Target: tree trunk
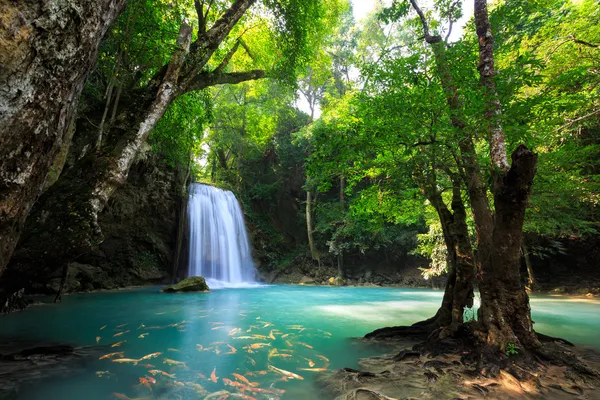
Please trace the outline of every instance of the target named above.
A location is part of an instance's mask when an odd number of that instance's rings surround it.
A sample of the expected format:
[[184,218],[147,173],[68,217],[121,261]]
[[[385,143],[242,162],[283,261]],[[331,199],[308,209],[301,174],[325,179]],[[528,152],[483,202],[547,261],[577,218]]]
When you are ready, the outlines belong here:
[[319,253],[315,247],[313,235],[312,206],[312,193],[309,191],[307,191],[306,198],[306,213],[307,231],[309,246],[312,258],[318,262],[320,268],[321,264]]
[[125,0],[59,0],[51,3],[45,2],[0,0],[4,22],[0,31],[0,114],[0,276],[4,270],[16,245],[26,217],[41,191],[47,174],[62,143],[74,114],[76,104],[87,76],[95,62],[99,43],[107,29],[119,14],[124,4]]
[[453,177],[453,183],[452,212],[446,205],[437,189],[435,177],[429,182],[421,181],[421,186],[425,195],[436,211],[440,219],[444,240],[448,255],[448,277],[441,306],[433,317],[416,323],[409,327],[403,326],[379,329],[364,336],[368,338],[383,338],[397,336],[424,336],[429,337],[431,333],[441,328],[438,337],[443,338],[453,334],[464,324],[464,307],[473,307],[473,285],[475,273],[474,258],[466,221],[466,211],[462,199],[460,189],[460,182],[457,177]]
[[441,224],[449,260],[448,280],[443,301],[438,314],[437,325],[447,327],[449,333],[455,332],[464,323],[464,307],[473,307],[473,284],[475,276],[474,258],[466,221],[466,211],[462,200],[460,184],[458,177],[453,176],[453,192],[451,204],[452,212],[448,208],[434,185],[429,192],[428,198],[438,214]]
[[498,182],[494,197],[496,215],[490,255],[491,261],[489,270],[483,270],[479,285],[481,294],[480,321],[483,325],[483,332],[485,343],[503,349],[510,343],[530,347],[536,347],[540,345],[533,329],[528,296],[521,279],[520,268],[520,253],[522,238],[522,228],[528,198],[536,171],[537,155],[528,150],[525,146],[520,145],[512,155],[512,166],[506,175]]
[[505,142],[501,119],[501,104],[496,91],[493,46],[493,37],[489,20],[486,0],[475,0],[474,9],[476,30],[479,40],[479,69],[486,108],[485,119],[488,125],[488,140],[490,144],[490,157],[492,168],[495,214],[494,227],[489,250],[490,262],[483,263],[480,278],[481,305],[479,312],[484,344],[503,350],[508,344],[521,345],[530,348],[537,348],[540,344],[533,329],[528,295],[522,282],[520,271],[520,252],[522,241],[522,230],[527,203],[536,170],[537,156],[521,144],[512,154],[512,163],[509,168],[506,156]]
[[[342,214],[342,219],[344,214],[345,208],[345,179],[343,175],[339,177],[339,197],[340,207]],[[339,248],[339,253],[337,257],[338,267],[338,274],[340,278],[345,279],[344,260],[343,251]]]
[[534,288],[536,284],[535,276],[534,273],[530,257],[527,246],[526,245],[524,237],[521,245],[521,249],[522,255],[524,259],[528,276],[528,285],[530,289]]

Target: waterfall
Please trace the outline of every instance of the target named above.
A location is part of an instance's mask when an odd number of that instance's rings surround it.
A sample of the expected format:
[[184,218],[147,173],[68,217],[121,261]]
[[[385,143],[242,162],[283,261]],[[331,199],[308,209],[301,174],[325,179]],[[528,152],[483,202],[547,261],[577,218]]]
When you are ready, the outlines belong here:
[[188,276],[202,276],[207,279],[209,287],[230,286],[238,286],[255,281],[255,270],[243,215],[239,204],[232,191],[226,191],[207,185],[195,183],[190,185],[190,194],[188,206],[188,216],[190,229],[189,246],[189,261]]

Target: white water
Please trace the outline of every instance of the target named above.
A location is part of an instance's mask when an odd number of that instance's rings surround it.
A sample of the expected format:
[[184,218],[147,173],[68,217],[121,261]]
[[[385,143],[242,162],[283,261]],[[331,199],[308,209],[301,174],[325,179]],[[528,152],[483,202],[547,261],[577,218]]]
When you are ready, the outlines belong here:
[[188,215],[190,231],[188,276],[204,276],[210,288],[251,286],[255,281],[255,270],[243,215],[237,200],[232,192],[219,189],[211,186],[195,183],[190,185],[190,194],[188,206]]

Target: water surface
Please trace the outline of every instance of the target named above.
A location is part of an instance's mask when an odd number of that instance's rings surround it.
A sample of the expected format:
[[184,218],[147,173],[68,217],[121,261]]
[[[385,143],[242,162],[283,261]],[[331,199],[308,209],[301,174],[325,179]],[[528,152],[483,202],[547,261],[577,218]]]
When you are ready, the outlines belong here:
[[[278,394],[243,392],[257,399],[277,398],[281,390],[285,390],[281,399],[323,399],[315,382],[318,371],[307,371],[300,368],[325,368],[356,367],[358,358],[381,354],[386,350],[354,339],[383,326],[409,324],[430,316],[437,311],[443,292],[431,290],[383,288],[354,288],[278,286],[225,289],[195,294],[163,294],[152,288],[110,293],[66,296],[62,305],[46,305],[2,318],[0,336],[18,336],[25,339],[53,340],[78,346],[98,346],[98,356],[114,352],[123,352],[123,357],[137,359],[152,353],[161,354],[138,363],[115,363],[109,358],[88,360],[83,367],[66,376],[39,380],[22,388],[19,399],[74,399],[97,400],[115,398],[113,392],[132,398],[198,399],[223,389],[235,392],[236,373],[244,376],[258,387]],[[600,349],[600,301],[538,295],[532,299],[533,318],[539,331],[550,335],[563,337],[577,344]],[[305,379],[290,379],[270,369],[267,365],[299,375]],[[152,377],[157,383],[141,384],[139,378]],[[210,378],[213,371],[218,379],[215,384]],[[171,377],[155,371],[160,369]]]

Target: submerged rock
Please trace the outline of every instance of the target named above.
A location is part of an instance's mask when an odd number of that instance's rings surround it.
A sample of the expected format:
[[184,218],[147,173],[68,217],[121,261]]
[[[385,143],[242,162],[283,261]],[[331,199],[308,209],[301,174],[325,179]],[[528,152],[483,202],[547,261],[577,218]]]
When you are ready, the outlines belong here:
[[204,278],[199,276],[195,277],[190,277],[183,280],[176,284],[164,287],[161,291],[169,293],[180,292],[208,292],[209,288]]

